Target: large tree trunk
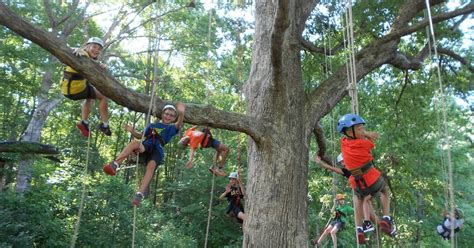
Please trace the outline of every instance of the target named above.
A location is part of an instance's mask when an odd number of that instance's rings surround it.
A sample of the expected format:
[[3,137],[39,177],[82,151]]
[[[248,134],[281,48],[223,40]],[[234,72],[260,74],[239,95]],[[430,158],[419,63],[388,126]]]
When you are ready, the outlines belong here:
[[299,27],[296,20],[292,20],[290,13],[296,11],[295,2],[288,4],[273,4],[266,1],[256,2],[257,17],[253,51],[252,70],[246,86],[246,93],[248,104],[248,114],[259,120],[266,131],[262,140],[258,143],[250,139],[248,149],[248,179],[247,192],[248,202],[253,203],[246,205],[247,218],[244,229],[244,247],[306,247],[308,242],[307,221],[307,182],[309,145],[312,129],[306,121],[305,111],[306,99],[302,84],[300,58],[300,47],[293,42],[299,37]]

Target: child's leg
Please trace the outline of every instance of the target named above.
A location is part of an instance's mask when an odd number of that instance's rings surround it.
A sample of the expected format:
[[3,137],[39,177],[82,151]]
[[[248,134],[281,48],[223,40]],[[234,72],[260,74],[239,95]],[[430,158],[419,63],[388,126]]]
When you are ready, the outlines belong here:
[[98,107],[100,115],[101,121],[108,124],[108,118],[109,120],[108,111],[108,102],[107,97],[106,97],[100,92],[96,89],[94,88],[96,96],[99,101],[99,105]]
[[135,152],[134,151],[138,149],[139,151],[139,153],[143,153],[145,150],[144,146],[143,145],[140,141],[134,140],[130,142],[118,156],[115,161],[116,162],[119,164],[131,154]]
[[370,206],[372,197],[373,196],[369,195],[365,197],[363,201],[363,205],[364,221],[369,221],[371,219],[372,209]]
[[237,216],[238,218],[244,221],[245,221],[246,217],[245,213],[241,212],[239,212]]
[[147,165],[146,167],[146,171],[142,182],[139,189],[139,192],[144,193],[150,182],[153,177],[156,166],[156,162],[154,160],[150,160]]
[[329,225],[323,232],[319,238],[317,242],[317,244],[321,244],[321,243],[330,232],[333,227],[332,225]]
[[214,160],[216,164],[220,167],[223,167],[225,164],[227,158],[228,152],[228,148],[224,143],[223,145],[222,143],[218,145],[216,149],[216,152]]
[[355,223],[356,227],[362,227],[362,220],[364,213],[363,215],[364,209],[363,211],[364,202],[364,198],[358,197],[356,194],[355,197],[355,204],[356,208],[355,213]]
[[389,216],[390,214],[390,200],[388,192],[385,186],[384,189],[381,191],[380,198],[382,206],[383,215],[385,216]]
[[89,116],[92,103],[94,99],[91,99],[89,98],[84,100],[82,107],[81,119],[83,120],[87,120]]
[[332,229],[330,233],[331,233],[331,235],[333,242],[333,247],[336,248],[337,248],[337,233],[339,229],[339,227],[337,223]]

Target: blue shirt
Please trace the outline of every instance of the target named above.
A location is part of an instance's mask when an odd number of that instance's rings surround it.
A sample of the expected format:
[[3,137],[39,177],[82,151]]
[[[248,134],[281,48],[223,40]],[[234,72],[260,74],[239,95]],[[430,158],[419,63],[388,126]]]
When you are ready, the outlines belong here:
[[[160,155],[160,158],[164,159],[164,151],[161,143],[160,142],[160,137],[164,145],[170,142],[171,139],[177,134],[178,134],[179,130],[174,123],[170,124],[166,124],[159,122],[154,123],[150,124],[146,127],[145,132],[145,139],[143,142],[143,144],[147,150],[153,148],[157,150]],[[159,134],[159,138],[157,134]]]

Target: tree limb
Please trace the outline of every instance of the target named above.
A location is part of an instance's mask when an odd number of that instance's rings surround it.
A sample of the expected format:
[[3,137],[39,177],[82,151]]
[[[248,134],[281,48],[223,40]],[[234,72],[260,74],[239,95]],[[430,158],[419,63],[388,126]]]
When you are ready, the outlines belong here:
[[318,122],[313,130],[313,132],[318,148],[317,155],[325,162],[331,165],[332,165],[332,160],[328,158],[325,156],[327,148],[326,143],[326,141],[324,137],[324,132],[320,124]]
[[51,8],[49,0],[43,0],[44,8],[48,18],[50,24],[52,29],[55,30],[57,26],[56,20],[52,12],[52,8]]
[[19,141],[9,141],[5,142],[0,142],[0,152],[12,153],[31,154],[31,153],[38,154],[42,154],[55,155],[59,154],[59,152],[56,147],[49,145],[39,143],[35,142]]
[[438,47],[437,49],[438,53],[447,55],[448,56],[458,61],[462,64],[467,67],[468,70],[472,73],[474,73],[474,67],[464,58],[453,51],[448,49]]
[[344,43],[342,42],[337,45],[333,48],[326,49],[319,47],[315,46],[312,42],[308,41],[302,37],[300,39],[302,45],[304,49],[312,53],[325,54],[323,55],[330,56],[334,55],[338,52],[344,48]]
[[[21,36],[37,44],[52,54],[62,62],[71,66],[86,78],[102,93],[120,105],[125,106],[132,110],[140,112],[147,112],[150,100],[150,96],[144,95],[128,89],[117,81],[113,76],[95,62],[87,58],[74,56],[71,49],[61,42],[61,40],[52,34],[37,28],[30,24],[14,13],[4,4],[0,2],[0,24],[5,26]],[[255,121],[256,117],[219,110],[213,107],[208,105],[186,104],[185,122],[193,124],[206,125],[212,127],[242,132],[248,134],[257,142],[261,142],[265,128]],[[154,103],[152,112],[156,116],[160,116],[161,110],[167,102],[158,97]]]
[[[422,29],[429,25],[429,20],[426,19],[414,25],[401,28],[397,30],[393,30],[388,34],[378,41],[383,43],[389,41],[398,39],[404,36],[412,33]],[[474,3],[471,3],[463,8],[437,15],[432,17],[433,24],[441,22],[457,16],[462,15],[468,14],[474,12]]]

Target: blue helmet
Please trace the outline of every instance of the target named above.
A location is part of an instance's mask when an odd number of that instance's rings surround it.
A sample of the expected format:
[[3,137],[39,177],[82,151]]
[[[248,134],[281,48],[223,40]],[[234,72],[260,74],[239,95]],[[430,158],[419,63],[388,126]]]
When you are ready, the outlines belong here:
[[357,124],[365,124],[365,122],[363,118],[355,114],[346,114],[339,119],[337,127],[337,131],[340,133],[344,133],[344,129],[347,128],[351,127]]

